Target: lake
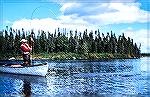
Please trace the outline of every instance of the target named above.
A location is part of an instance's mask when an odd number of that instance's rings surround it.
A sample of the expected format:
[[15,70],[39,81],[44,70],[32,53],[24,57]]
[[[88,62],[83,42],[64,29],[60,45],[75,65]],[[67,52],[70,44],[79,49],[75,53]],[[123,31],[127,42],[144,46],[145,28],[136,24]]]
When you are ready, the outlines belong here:
[[[49,71],[46,77],[32,76],[24,75],[20,75],[10,74],[0,73],[0,97],[38,97],[38,96],[43,97],[149,97],[150,95],[150,58],[146,57],[142,57],[144,58],[136,59],[115,59],[111,60],[89,61],[84,60],[70,61],[61,61],[39,60],[35,60],[32,62],[37,63],[48,62],[49,66]],[[16,63],[16,61],[0,61],[0,65],[7,63]],[[17,61],[17,63],[21,63],[23,61]]]

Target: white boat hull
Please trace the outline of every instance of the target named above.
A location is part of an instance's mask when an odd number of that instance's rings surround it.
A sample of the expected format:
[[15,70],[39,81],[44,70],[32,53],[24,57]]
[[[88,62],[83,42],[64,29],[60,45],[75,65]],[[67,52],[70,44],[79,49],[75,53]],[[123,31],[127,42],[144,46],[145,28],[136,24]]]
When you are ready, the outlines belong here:
[[47,74],[48,70],[48,64],[46,63],[47,64],[43,64],[32,66],[24,66],[18,67],[4,66],[0,66],[0,72],[11,73],[17,74],[32,75],[45,76]]

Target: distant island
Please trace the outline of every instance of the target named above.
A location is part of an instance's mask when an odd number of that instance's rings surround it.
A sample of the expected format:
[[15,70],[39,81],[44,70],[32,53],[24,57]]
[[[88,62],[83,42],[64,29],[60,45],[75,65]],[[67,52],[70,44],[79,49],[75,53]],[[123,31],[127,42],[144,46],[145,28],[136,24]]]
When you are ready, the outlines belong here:
[[[113,31],[107,32],[107,34],[105,35],[99,31],[99,29],[95,31],[89,31],[86,28],[84,32],[77,31],[79,30],[74,31],[70,30],[69,32],[66,32],[66,29],[63,29],[63,31],[60,31],[60,28],[59,28],[55,30],[54,34],[40,30],[36,32],[37,34],[33,36],[34,41],[32,54],[34,59],[41,59],[62,60],[68,60],[85,59],[89,60],[102,59],[125,58],[140,58],[141,54],[140,47],[135,43],[132,41],[134,40],[129,37],[125,37],[124,33],[123,33],[117,37]],[[7,59],[13,57],[17,59],[20,59],[22,53],[20,49],[20,40],[24,38],[29,39],[29,33],[35,33],[34,30],[28,32],[23,29],[21,30],[9,28],[8,29],[8,25],[5,30],[1,32],[0,37],[0,59]]]
[[144,56],[149,57],[150,57],[150,53],[141,53],[141,56],[146,57]]

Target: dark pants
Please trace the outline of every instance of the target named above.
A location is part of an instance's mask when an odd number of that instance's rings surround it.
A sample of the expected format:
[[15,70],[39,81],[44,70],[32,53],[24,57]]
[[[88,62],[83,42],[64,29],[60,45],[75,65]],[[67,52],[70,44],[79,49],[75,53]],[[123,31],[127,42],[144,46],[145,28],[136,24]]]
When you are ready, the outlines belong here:
[[31,54],[23,54],[23,59],[24,61],[23,66],[27,66],[31,64],[30,55]]

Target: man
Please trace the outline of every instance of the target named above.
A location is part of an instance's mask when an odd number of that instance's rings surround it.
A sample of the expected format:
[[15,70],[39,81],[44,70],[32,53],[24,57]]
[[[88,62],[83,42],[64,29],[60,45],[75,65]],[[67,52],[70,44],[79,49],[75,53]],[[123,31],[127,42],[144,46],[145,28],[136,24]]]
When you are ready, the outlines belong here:
[[23,59],[24,61],[23,66],[29,66],[31,63],[30,57],[30,53],[32,49],[32,48],[33,47],[28,44],[26,39],[22,39],[21,42],[22,42],[21,47],[20,45],[22,52],[23,50]]

